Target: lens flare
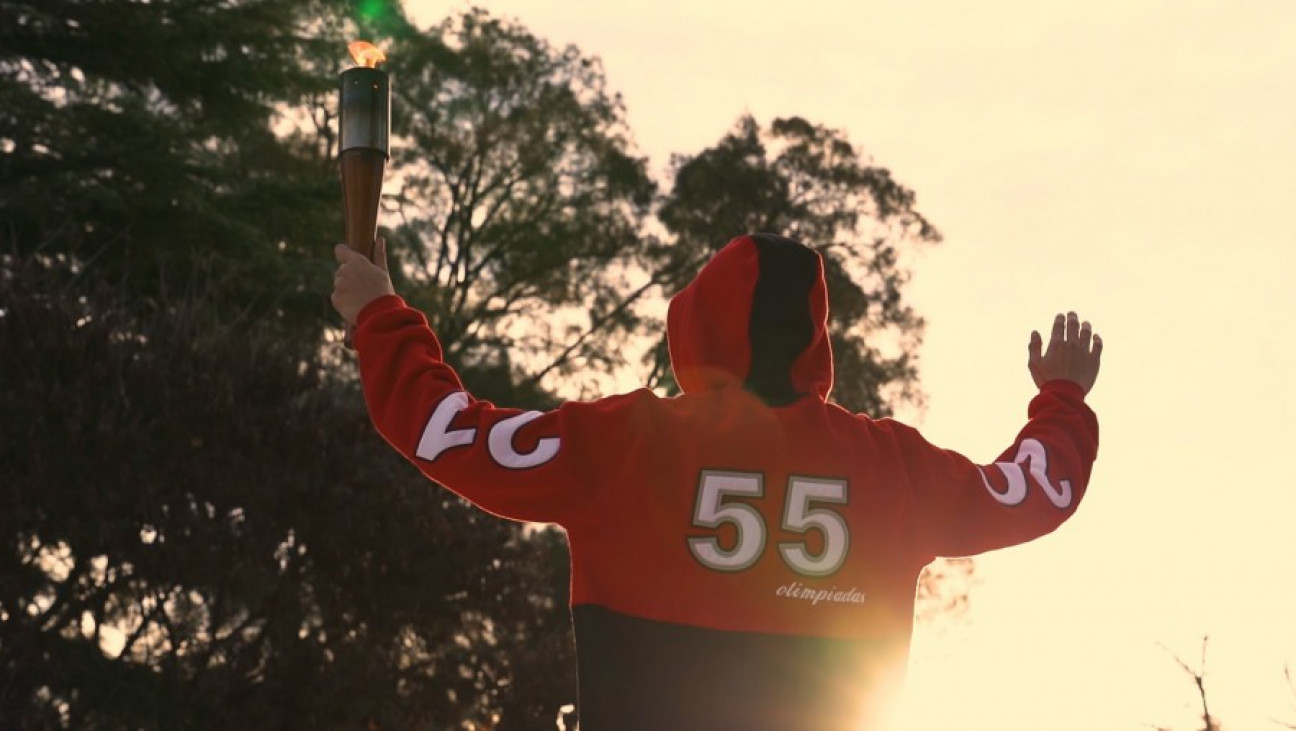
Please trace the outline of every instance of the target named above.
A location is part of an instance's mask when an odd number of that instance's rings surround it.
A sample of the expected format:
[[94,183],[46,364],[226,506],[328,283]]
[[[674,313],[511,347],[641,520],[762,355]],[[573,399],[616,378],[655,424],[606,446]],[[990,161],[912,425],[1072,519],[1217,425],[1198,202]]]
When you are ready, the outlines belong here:
[[356,6],[356,11],[360,18],[366,21],[373,22],[382,19],[389,14],[389,3],[385,0],[360,0]]

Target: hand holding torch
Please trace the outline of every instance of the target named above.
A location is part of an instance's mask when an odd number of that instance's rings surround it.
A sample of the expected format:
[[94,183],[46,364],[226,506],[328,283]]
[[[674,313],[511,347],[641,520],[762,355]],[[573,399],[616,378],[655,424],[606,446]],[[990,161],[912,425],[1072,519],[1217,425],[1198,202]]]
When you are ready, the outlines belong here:
[[[388,74],[377,67],[387,59],[381,50],[364,41],[354,41],[347,47],[357,66],[343,71],[340,76],[339,125],[340,129],[339,162],[344,203],[345,245],[372,259],[384,168],[389,152],[390,110],[390,84]],[[347,347],[352,347],[351,328],[348,324],[345,341]]]

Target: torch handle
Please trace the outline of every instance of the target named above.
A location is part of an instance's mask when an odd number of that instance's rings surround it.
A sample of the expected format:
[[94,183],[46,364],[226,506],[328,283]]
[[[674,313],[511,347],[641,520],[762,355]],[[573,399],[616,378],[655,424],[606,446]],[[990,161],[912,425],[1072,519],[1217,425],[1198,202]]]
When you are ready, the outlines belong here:
[[[342,151],[339,157],[339,161],[344,203],[345,244],[352,249],[372,259],[376,232],[377,215],[386,157],[382,151],[368,148],[355,148]],[[347,348],[353,348],[352,327],[347,323],[344,341]]]
[[339,161],[344,202],[345,242],[349,247],[367,256],[371,256],[376,233],[378,205],[381,194],[385,157],[381,151],[367,148],[357,148],[343,151]]

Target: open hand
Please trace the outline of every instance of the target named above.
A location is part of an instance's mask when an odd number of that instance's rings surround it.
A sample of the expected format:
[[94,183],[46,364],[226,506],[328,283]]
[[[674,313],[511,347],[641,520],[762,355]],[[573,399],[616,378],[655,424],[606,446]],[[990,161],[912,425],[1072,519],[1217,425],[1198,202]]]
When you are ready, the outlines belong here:
[[375,241],[374,254],[375,263],[362,254],[342,244],[335,246],[335,256],[339,264],[335,277],[331,302],[347,323],[354,325],[358,315],[371,301],[388,294],[394,294],[394,289],[388,269],[385,239],[379,238]]
[[1063,379],[1070,380],[1080,385],[1086,394],[1091,390],[1097,378],[1103,346],[1102,338],[1093,333],[1089,321],[1081,323],[1075,311],[1065,314],[1059,314],[1055,317],[1047,349],[1042,352],[1042,338],[1038,331],[1032,331],[1028,349],[1029,353],[1028,367],[1036,385],[1041,386],[1050,380]]

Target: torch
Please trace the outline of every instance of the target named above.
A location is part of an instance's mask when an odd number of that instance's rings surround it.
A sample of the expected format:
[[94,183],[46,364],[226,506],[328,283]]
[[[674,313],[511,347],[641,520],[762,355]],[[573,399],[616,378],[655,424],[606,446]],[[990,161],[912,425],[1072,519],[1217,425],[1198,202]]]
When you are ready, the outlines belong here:
[[[354,41],[347,47],[357,66],[343,71],[340,76],[339,125],[340,129],[339,162],[344,204],[345,244],[354,250],[372,258],[383,173],[389,150],[390,110],[390,86],[388,74],[377,67],[387,59],[382,51],[366,41]],[[347,325],[345,344],[352,348],[350,325]]]

